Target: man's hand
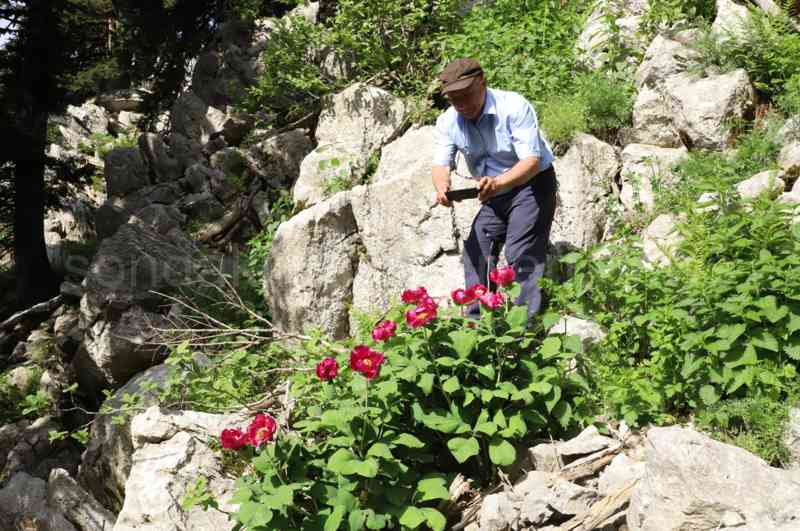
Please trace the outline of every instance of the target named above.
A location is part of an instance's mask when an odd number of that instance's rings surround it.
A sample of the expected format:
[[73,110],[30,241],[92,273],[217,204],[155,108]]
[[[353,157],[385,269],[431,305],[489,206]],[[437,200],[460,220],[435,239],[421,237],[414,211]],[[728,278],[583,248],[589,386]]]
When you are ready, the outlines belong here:
[[452,203],[446,198],[445,193],[450,189],[450,170],[449,166],[444,166],[434,165],[432,169],[432,180],[434,188],[436,191],[436,202],[441,205],[448,207],[452,206]]
[[482,177],[478,183],[479,195],[478,197],[481,202],[485,202],[495,196],[499,192],[500,188],[496,178],[486,177]]
[[452,206],[452,201],[448,200],[445,194],[448,189],[442,190],[437,190],[436,195],[436,199],[437,203],[443,206],[450,207]]

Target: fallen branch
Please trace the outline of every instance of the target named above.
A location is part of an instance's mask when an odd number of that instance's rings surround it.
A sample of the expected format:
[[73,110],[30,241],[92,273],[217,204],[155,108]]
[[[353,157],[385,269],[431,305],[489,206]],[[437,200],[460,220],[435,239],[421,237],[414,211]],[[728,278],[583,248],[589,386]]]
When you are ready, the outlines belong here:
[[14,314],[0,324],[0,330],[9,330],[26,318],[34,314],[45,313],[50,313],[61,305],[63,301],[63,295],[58,295],[47,301],[42,302]]

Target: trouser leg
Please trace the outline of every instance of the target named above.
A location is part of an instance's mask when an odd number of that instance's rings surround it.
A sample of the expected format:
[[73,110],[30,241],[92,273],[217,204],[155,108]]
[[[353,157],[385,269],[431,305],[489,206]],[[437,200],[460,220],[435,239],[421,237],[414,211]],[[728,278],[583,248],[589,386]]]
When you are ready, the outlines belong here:
[[513,265],[521,290],[520,296],[515,303],[527,305],[529,322],[540,309],[542,304],[541,288],[538,284],[544,273],[546,258],[546,248],[555,211],[556,199],[555,173],[551,170],[547,170],[534,178],[538,180],[534,186],[527,186],[514,196],[508,216],[508,223],[505,252],[508,262]]
[[[488,287],[487,271],[490,264],[496,268],[499,250],[499,245],[494,247],[493,254],[493,242],[504,242],[506,231],[506,224],[491,205],[484,204],[474,219],[469,236],[465,242],[463,256],[465,276],[465,286],[470,287],[481,282]],[[467,309],[467,315],[477,319],[480,315],[480,304],[472,304]]]

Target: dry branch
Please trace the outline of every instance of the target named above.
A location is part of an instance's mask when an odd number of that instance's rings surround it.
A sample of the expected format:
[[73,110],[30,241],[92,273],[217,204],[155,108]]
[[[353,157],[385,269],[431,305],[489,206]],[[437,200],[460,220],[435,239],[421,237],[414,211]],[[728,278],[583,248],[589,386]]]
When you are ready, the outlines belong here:
[[37,304],[14,314],[0,324],[0,330],[9,330],[26,318],[34,314],[46,313],[50,313],[62,304],[63,299],[63,295],[57,295],[51,299]]
[[597,529],[611,517],[617,515],[628,503],[632,495],[633,489],[639,480],[635,479],[630,481],[615,492],[596,503],[586,512],[573,518],[561,526],[561,531],[591,531]]

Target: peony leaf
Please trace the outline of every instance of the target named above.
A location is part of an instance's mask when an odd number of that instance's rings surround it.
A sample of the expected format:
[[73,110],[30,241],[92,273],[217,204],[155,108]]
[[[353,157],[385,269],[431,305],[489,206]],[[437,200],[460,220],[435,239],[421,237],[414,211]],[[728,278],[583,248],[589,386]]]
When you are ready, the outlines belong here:
[[425,443],[413,435],[406,433],[402,433],[395,438],[393,442],[394,444],[403,446],[411,448],[421,448],[425,447]]
[[419,380],[417,384],[422,391],[425,395],[429,395],[432,391],[434,380],[434,375],[431,373],[425,373],[421,375]]
[[386,444],[382,443],[374,443],[367,452],[367,456],[377,457],[381,457],[389,460],[394,459],[390,449]]
[[447,445],[454,457],[459,463],[463,463],[480,452],[478,440],[474,438],[466,438],[456,437],[449,440]]
[[356,510],[349,513],[348,523],[350,531],[360,531],[363,529],[365,521],[367,517],[367,513],[362,510]]
[[448,500],[450,497],[449,491],[446,484],[446,479],[440,476],[436,476],[419,481],[417,487],[417,491],[420,495],[419,501],[421,502],[433,500]]
[[416,507],[412,506],[408,506],[403,512],[398,523],[411,529],[415,529],[421,525],[426,520],[424,512]]
[[712,405],[719,400],[719,396],[714,386],[710,385],[705,385],[701,387],[699,393],[700,397],[706,405]]
[[544,359],[548,359],[556,356],[560,353],[561,349],[561,340],[557,337],[547,337],[543,342],[541,347],[540,352]]
[[458,330],[450,333],[449,335],[452,341],[452,344],[459,358],[464,359],[469,357],[473,350],[477,341],[477,337],[475,332],[468,330]]
[[508,466],[514,463],[516,456],[516,449],[507,441],[499,437],[495,437],[490,441],[489,448],[489,452],[490,460],[495,464],[501,466]]
[[333,510],[326,520],[324,526],[324,531],[337,531],[339,528],[343,519],[346,509],[346,508],[340,505],[338,505],[333,508]]
[[444,531],[446,524],[446,519],[438,510],[431,508],[423,508],[422,510],[425,516],[428,526],[434,531]]
[[442,390],[446,393],[451,394],[457,391],[461,388],[459,380],[456,376],[452,376],[446,380],[442,385]]

